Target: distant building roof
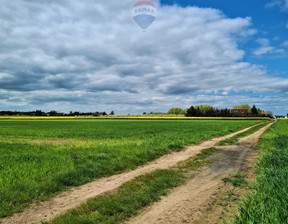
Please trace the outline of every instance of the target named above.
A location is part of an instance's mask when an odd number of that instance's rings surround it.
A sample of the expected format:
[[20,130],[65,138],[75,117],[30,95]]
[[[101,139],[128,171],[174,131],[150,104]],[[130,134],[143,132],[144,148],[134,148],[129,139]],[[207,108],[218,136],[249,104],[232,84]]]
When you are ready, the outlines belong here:
[[248,109],[230,109],[230,113],[235,114],[247,114],[248,113]]

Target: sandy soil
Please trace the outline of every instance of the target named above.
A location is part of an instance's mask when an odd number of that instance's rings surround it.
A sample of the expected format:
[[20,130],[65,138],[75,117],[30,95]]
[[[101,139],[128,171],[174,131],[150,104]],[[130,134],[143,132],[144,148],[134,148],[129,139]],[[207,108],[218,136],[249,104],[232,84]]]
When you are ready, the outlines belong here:
[[46,140],[36,139],[38,140],[33,140],[29,141],[29,143],[34,144],[53,144],[57,145],[72,144],[73,142],[73,140]]
[[[254,147],[258,138],[265,129],[265,127],[256,133],[242,140],[238,148],[224,149],[222,155],[215,159],[214,165],[202,172],[186,185],[178,188],[168,197],[148,208],[140,215],[133,219],[130,223],[181,223],[187,221],[195,220],[201,218],[202,210],[205,206],[205,203],[211,201],[218,188],[221,188],[221,178],[237,170],[241,165],[247,156],[247,151]],[[166,169],[177,164],[177,163],[197,154],[203,149],[211,147],[215,145],[219,142],[240,133],[248,130],[248,127],[243,130],[221,137],[206,141],[198,145],[189,146],[185,150],[166,155],[155,161],[129,172],[111,176],[107,178],[103,178],[76,188],[71,188],[70,191],[62,193],[48,201],[43,202],[38,205],[34,205],[20,213],[14,214],[13,216],[2,219],[0,223],[7,224],[37,224],[44,221],[48,221],[63,213],[84,203],[89,199],[100,195],[106,192],[112,191],[116,189],[124,183],[140,175],[159,169]]]
[[218,223],[222,223],[220,220],[227,217],[222,206],[217,206],[216,202],[219,202],[219,198],[227,188],[226,184],[221,179],[237,172],[251,170],[257,159],[255,155],[255,149],[259,136],[269,127],[267,126],[249,136],[242,138],[237,144],[224,147],[218,147],[218,153],[211,157],[212,166],[203,168],[193,179],[191,179],[188,183],[173,190],[167,197],[163,197],[161,201],[157,202],[141,211],[139,215],[129,220],[126,224],[142,224],[149,223],[166,224],[171,223],[175,224],[182,223],[207,224]]
[[15,139],[11,140],[1,140],[2,143],[27,143],[36,145],[43,144],[61,145],[70,144],[75,144],[75,143],[79,144],[79,143],[83,144],[83,142],[71,139],[72,140],[54,140],[38,139],[32,140],[34,139]]

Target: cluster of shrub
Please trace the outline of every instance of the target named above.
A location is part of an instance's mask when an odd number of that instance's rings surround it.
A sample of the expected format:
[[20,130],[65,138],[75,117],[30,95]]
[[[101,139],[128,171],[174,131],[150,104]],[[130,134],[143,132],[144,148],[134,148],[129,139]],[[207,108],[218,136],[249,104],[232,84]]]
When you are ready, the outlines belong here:
[[178,114],[184,115],[187,117],[259,117],[271,117],[273,116],[272,112],[268,112],[268,110],[265,114],[261,109],[257,108],[254,104],[252,108],[247,104],[243,104],[245,105],[234,106],[233,109],[246,109],[247,111],[248,112],[243,114],[231,113],[231,109],[226,108],[224,109],[219,109],[209,105],[201,105],[191,106],[191,107],[184,110],[185,109],[177,108],[171,108],[168,112],[167,114],[175,114],[180,115]]
[[186,111],[185,116],[188,117],[231,117],[232,115],[230,111],[230,109],[226,108],[224,109],[210,108],[206,110],[200,110],[199,107],[196,107],[192,106]]
[[115,115],[114,111],[110,111],[112,112],[109,114],[104,111],[105,112],[93,112],[83,113],[75,111],[75,112],[70,111],[70,113],[66,115],[69,116],[102,116]]

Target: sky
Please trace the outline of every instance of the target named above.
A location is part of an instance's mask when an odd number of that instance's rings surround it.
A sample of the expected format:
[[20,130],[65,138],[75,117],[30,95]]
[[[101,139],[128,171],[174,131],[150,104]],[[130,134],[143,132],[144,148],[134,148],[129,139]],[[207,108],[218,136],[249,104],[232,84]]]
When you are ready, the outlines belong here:
[[25,111],[40,110],[45,111],[56,110],[60,112],[78,111],[87,112],[104,111],[109,112],[113,110],[117,114],[141,114],[145,112],[166,112],[173,107],[187,108],[192,105],[207,104],[220,108],[230,108],[235,105],[246,104],[255,105],[263,110],[272,111],[277,115],[288,114],[288,0],[152,0],[157,7],[157,18],[144,32],[133,19],[131,11],[133,6],[137,1],[131,0],[120,1],[116,0],[101,1],[91,0],[76,1],[72,0],[0,0],[0,110],[10,110]]

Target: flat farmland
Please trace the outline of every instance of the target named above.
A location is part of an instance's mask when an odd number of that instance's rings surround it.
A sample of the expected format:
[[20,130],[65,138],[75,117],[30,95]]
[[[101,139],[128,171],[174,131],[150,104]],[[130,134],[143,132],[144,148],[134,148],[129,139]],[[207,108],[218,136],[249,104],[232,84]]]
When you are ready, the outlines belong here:
[[78,186],[101,177],[128,171],[171,152],[181,150],[185,146],[198,143],[216,137],[225,135],[264,121],[250,120],[123,120],[0,120],[0,218],[21,210],[32,202],[49,198],[69,186]]

